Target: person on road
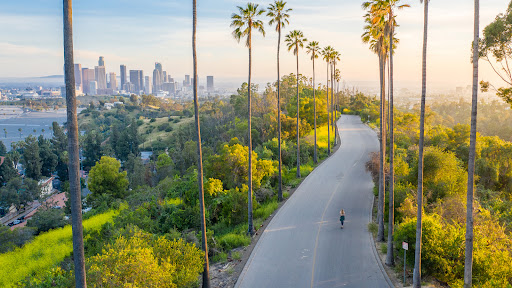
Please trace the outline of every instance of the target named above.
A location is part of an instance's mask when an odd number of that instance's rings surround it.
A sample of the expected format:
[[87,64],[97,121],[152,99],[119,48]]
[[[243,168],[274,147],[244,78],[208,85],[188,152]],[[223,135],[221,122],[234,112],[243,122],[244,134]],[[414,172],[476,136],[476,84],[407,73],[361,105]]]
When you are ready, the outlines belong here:
[[341,228],[343,228],[344,224],[345,217],[345,213],[343,209],[341,209],[340,212],[340,216]]

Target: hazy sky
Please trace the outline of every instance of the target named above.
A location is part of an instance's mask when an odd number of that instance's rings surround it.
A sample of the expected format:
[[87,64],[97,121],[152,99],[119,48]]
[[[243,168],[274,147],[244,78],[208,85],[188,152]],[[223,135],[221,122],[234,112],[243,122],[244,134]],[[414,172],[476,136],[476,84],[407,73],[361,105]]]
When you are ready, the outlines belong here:
[[[73,4],[75,63],[81,63],[83,67],[94,67],[100,55],[105,57],[107,72],[116,72],[119,76],[119,64],[126,64],[128,69],[143,69],[145,75],[151,75],[155,62],[161,62],[164,69],[179,81],[192,72],[191,29],[192,1],[178,0],[75,0]],[[63,74],[62,1],[48,0],[25,0],[21,1],[0,1],[0,77],[25,77]],[[378,80],[377,58],[360,39],[362,33],[364,12],[360,6],[363,1],[345,0],[288,0],[288,6],[293,9],[290,26],[283,33],[287,33],[291,29],[301,29],[309,40],[319,41],[321,46],[331,45],[341,52],[342,58],[341,63],[342,77],[349,82]],[[432,0],[430,6],[428,57],[428,78],[431,85],[444,85],[451,87],[471,84],[472,74],[470,61],[473,26],[473,0]],[[233,0],[198,0],[198,40],[199,76],[214,75],[218,80],[229,79],[245,81],[247,73],[247,49],[232,38],[230,25],[230,15],[236,11],[236,5],[243,5],[247,1]],[[395,55],[395,78],[398,82],[415,84],[421,80],[421,57],[423,22],[423,6],[417,1],[404,1],[412,6],[399,12],[397,36],[401,41]],[[267,36],[255,35],[253,42],[253,76],[259,83],[275,79],[277,34],[273,27],[266,26]],[[486,0],[481,2],[481,29],[493,20],[496,15],[505,11],[510,0]],[[282,74],[295,72],[295,57],[282,48]],[[300,59],[301,73],[311,75],[311,61],[302,49]],[[481,78],[497,80],[487,63],[481,61]],[[325,63],[317,62],[317,76],[322,82],[325,72]],[[254,1],[264,7],[268,6],[269,1]]]

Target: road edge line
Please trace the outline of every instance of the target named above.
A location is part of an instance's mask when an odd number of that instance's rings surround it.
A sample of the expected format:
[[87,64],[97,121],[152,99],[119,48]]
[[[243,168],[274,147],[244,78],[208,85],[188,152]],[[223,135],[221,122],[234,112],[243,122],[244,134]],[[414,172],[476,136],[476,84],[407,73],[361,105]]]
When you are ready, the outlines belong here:
[[[391,280],[390,279],[388,274],[383,266],[382,261],[379,256],[377,251],[373,235],[368,229],[368,232],[370,235],[372,250],[375,258],[376,258],[379,268],[384,276],[385,279],[389,287],[395,287]],[[369,215],[369,223],[373,222],[372,221],[373,209],[375,202],[375,197],[376,196],[372,195],[372,203]]]

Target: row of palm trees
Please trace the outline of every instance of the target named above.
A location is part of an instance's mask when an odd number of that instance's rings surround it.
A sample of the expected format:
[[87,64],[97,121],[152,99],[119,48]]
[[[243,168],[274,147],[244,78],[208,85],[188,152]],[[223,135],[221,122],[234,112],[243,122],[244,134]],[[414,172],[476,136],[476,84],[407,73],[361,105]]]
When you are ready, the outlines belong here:
[[[283,200],[282,185],[281,124],[280,67],[280,57],[281,35],[282,29],[289,25],[289,21],[291,9],[286,6],[287,2],[280,0],[276,0],[274,3],[270,4],[267,10],[260,8],[258,4],[250,3],[243,7],[237,5],[238,13],[233,13],[231,27],[234,28],[232,35],[239,42],[244,39],[249,52],[248,91],[248,146],[249,150],[248,189],[248,233],[253,236],[254,230],[252,218],[252,146],[251,123],[251,83],[252,61],[252,42],[253,30],[265,36],[264,22],[258,18],[266,12],[266,16],[270,18],[269,25],[274,26],[278,34],[277,55],[277,97],[278,125],[277,129],[278,135],[278,160],[279,164],[278,171],[278,201]],[[327,79],[329,79],[329,66],[331,66],[331,79],[335,79],[335,65],[340,59],[340,53],[336,51],[330,45],[321,50],[317,41],[312,41],[308,43],[302,31],[298,30],[294,30],[284,37],[289,52],[291,50],[296,57],[297,78],[297,116],[296,120],[297,148],[297,168],[296,177],[301,178],[300,165],[300,146],[299,127],[300,123],[299,106],[299,52],[306,45],[307,53],[311,54],[311,58],[313,62],[313,78],[314,118],[314,162],[318,163],[317,150],[316,112],[315,65],[315,60],[321,54],[327,63]],[[333,112],[333,86],[334,81],[331,81],[331,105],[330,110],[327,104],[328,114]],[[334,114],[333,113],[330,122],[334,130]],[[328,141],[328,152],[330,155],[330,141]],[[331,139],[330,134],[330,129],[328,129],[328,139]],[[329,103],[328,94],[327,92],[327,103]],[[337,74],[339,79],[339,71]],[[328,85],[326,87],[328,91]]]
[[[362,39],[364,43],[370,44],[370,49],[379,57],[380,83],[380,107],[381,111],[380,122],[380,169],[379,174],[378,219],[378,241],[384,242],[385,175],[384,170],[386,146],[386,127],[385,70],[387,60],[389,60],[389,110],[390,152],[389,202],[388,245],[386,260],[386,265],[394,265],[393,245],[394,203],[394,153],[393,90],[393,50],[399,42],[396,38],[394,29],[397,25],[394,11],[410,6],[406,4],[399,5],[400,0],[372,0],[363,3],[362,7],[368,11],[365,17],[366,26]],[[478,63],[479,55],[478,51],[479,35],[479,0],[475,0],[473,54],[473,84],[470,145],[468,167],[467,199],[465,264],[464,279],[464,287],[472,287],[473,239],[473,221],[474,183],[478,91]],[[421,256],[422,234],[423,194],[423,159],[425,124],[426,77],[427,51],[428,13],[429,0],[420,0],[424,5],[424,32],[422,62],[422,88],[420,118],[419,154],[418,163],[417,220],[415,251],[415,263],[413,277],[413,287],[421,287]]]

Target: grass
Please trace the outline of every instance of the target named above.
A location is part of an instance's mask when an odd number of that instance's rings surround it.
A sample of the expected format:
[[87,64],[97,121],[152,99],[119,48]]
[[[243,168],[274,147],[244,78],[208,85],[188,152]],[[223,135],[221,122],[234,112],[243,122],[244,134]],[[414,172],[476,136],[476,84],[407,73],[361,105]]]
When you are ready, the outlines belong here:
[[[173,120],[177,119],[181,120],[177,123],[174,123],[174,121],[170,122],[168,117],[155,118],[154,117],[155,121],[150,123],[151,119],[144,119],[144,124],[138,127],[138,133],[143,136],[146,141],[138,146],[141,148],[144,147],[151,147],[151,143],[154,141],[157,141],[157,139],[166,139],[170,137],[174,131],[180,126],[193,121],[194,119],[193,117],[180,119],[180,116],[170,116]],[[169,132],[163,131],[159,131],[158,127],[163,124],[167,123],[172,127],[173,131]],[[151,128],[151,132],[148,134],[146,134],[146,131]]]
[[368,223],[368,228],[369,232],[371,232],[374,238],[375,236],[376,238],[378,231],[378,227],[377,223],[373,222],[369,222],[371,223]]
[[[0,267],[4,267],[0,271],[0,287],[12,287],[27,277],[37,276],[41,273],[56,265],[72,254],[72,230],[70,225],[65,226],[39,235],[32,241],[22,247],[8,253],[0,254]],[[104,223],[112,221],[113,217],[117,215],[118,211],[111,211],[97,215],[83,221],[84,230],[99,230]],[[17,269],[13,270],[14,266]]]
[[273,201],[266,203],[260,205],[253,213],[254,218],[258,219],[259,218],[263,219],[263,220],[267,218],[277,209],[279,204],[277,201],[278,200],[273,200]]
[[[325,125],[317,127],[317,147],[320,149],[327,149],[328,145],[327,139],[328,137],[328,129],[327,125]],[[314,130],[312,130],[305,138],[307,141],[313,144],[314,142]],[[333,134],[331,129],[331,149],[334,145],[334,139]]]

